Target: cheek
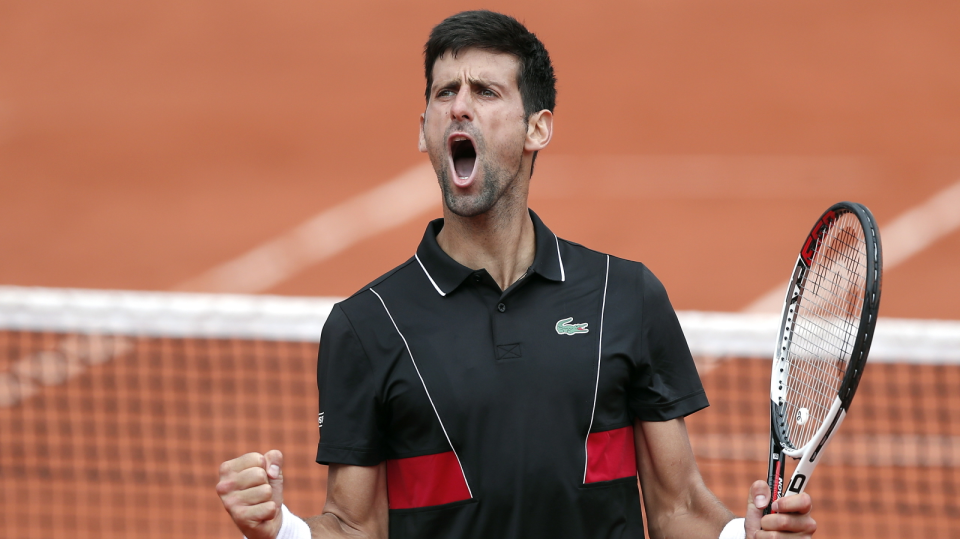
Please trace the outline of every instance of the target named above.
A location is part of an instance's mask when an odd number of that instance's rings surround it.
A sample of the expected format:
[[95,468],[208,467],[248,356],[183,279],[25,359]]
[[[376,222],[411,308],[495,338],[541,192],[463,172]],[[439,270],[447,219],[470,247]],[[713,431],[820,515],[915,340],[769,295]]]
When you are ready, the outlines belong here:
[[493,150],[505,155],[513,156],[523,147],[526,141],[527,128],[526,123],[520,124],[513,122],[506,122],[495,127],[491,134],[490,141]]
[[441,122],[432,120],[428,117],[424,125],[424,135],[428,146],[434,146],[438,147],[442,144],[444,137],[444,128]]

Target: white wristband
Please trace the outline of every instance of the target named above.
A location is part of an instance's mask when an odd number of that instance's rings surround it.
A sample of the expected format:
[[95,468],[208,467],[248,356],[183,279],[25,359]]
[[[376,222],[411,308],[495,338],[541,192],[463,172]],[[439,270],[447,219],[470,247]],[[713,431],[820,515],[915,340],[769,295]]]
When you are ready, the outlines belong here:
[[744,539],[745,537],[744,518],[736,518],[727,523],[727,524],[722,531],[718,539]]
[[[312,535],[309,527],[306,522],[295,515],[284,505],[281,505],[282,517],[281,526],[278,532],[276,539],[311,539]],[[247,539],[245,535],[243,539]]]
[[311,532],[309,527],[306,522],[294,514],[284,505],[281,506],[282,514],[282,521],[281,526],[276,539],[311,539]]

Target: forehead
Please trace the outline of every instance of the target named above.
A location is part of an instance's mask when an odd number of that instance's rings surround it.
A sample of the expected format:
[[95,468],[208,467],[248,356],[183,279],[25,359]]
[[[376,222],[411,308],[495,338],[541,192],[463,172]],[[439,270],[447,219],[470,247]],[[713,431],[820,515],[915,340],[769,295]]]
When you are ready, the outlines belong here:
[[512,54],[494,52],[475,48],[469,48],[460,51],[455,55],[449,51],[438,57],[433,67],[433,75],[434,85],[441,83],[447,83],[453,80],[476,79],[503,84],[509,84],[516,89],[519,66],[519,60]]

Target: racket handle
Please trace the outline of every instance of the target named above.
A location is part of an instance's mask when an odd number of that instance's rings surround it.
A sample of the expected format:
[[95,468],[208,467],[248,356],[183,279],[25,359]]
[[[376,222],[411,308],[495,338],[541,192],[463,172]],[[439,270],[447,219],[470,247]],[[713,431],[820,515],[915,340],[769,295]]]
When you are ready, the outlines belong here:
[[764,508],[763,515],[772,513],[771,505],[781,496],[783,480],[783,464],[784,454],[780,445],[771,435],[769,454],[767,483],[770,490],[770,498],[767,507]]

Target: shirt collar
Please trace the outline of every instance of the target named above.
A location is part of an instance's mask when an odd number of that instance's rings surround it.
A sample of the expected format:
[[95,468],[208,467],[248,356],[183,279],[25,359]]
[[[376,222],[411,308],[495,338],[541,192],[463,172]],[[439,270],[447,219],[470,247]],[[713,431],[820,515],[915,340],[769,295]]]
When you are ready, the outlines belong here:
[[[418,247],[415,258],[437,292],[444,296],[456,289],[466,278],[473,274],[473,270],[457,262],[441,249],[435,238],[443,227],[444,220],[440,218],[430,222]],[[530,270],[549,280],[561,282],[566,279],[557,236],[551,232],[533,211],[529,210],[535,232],[536,251],[535,258]]]

